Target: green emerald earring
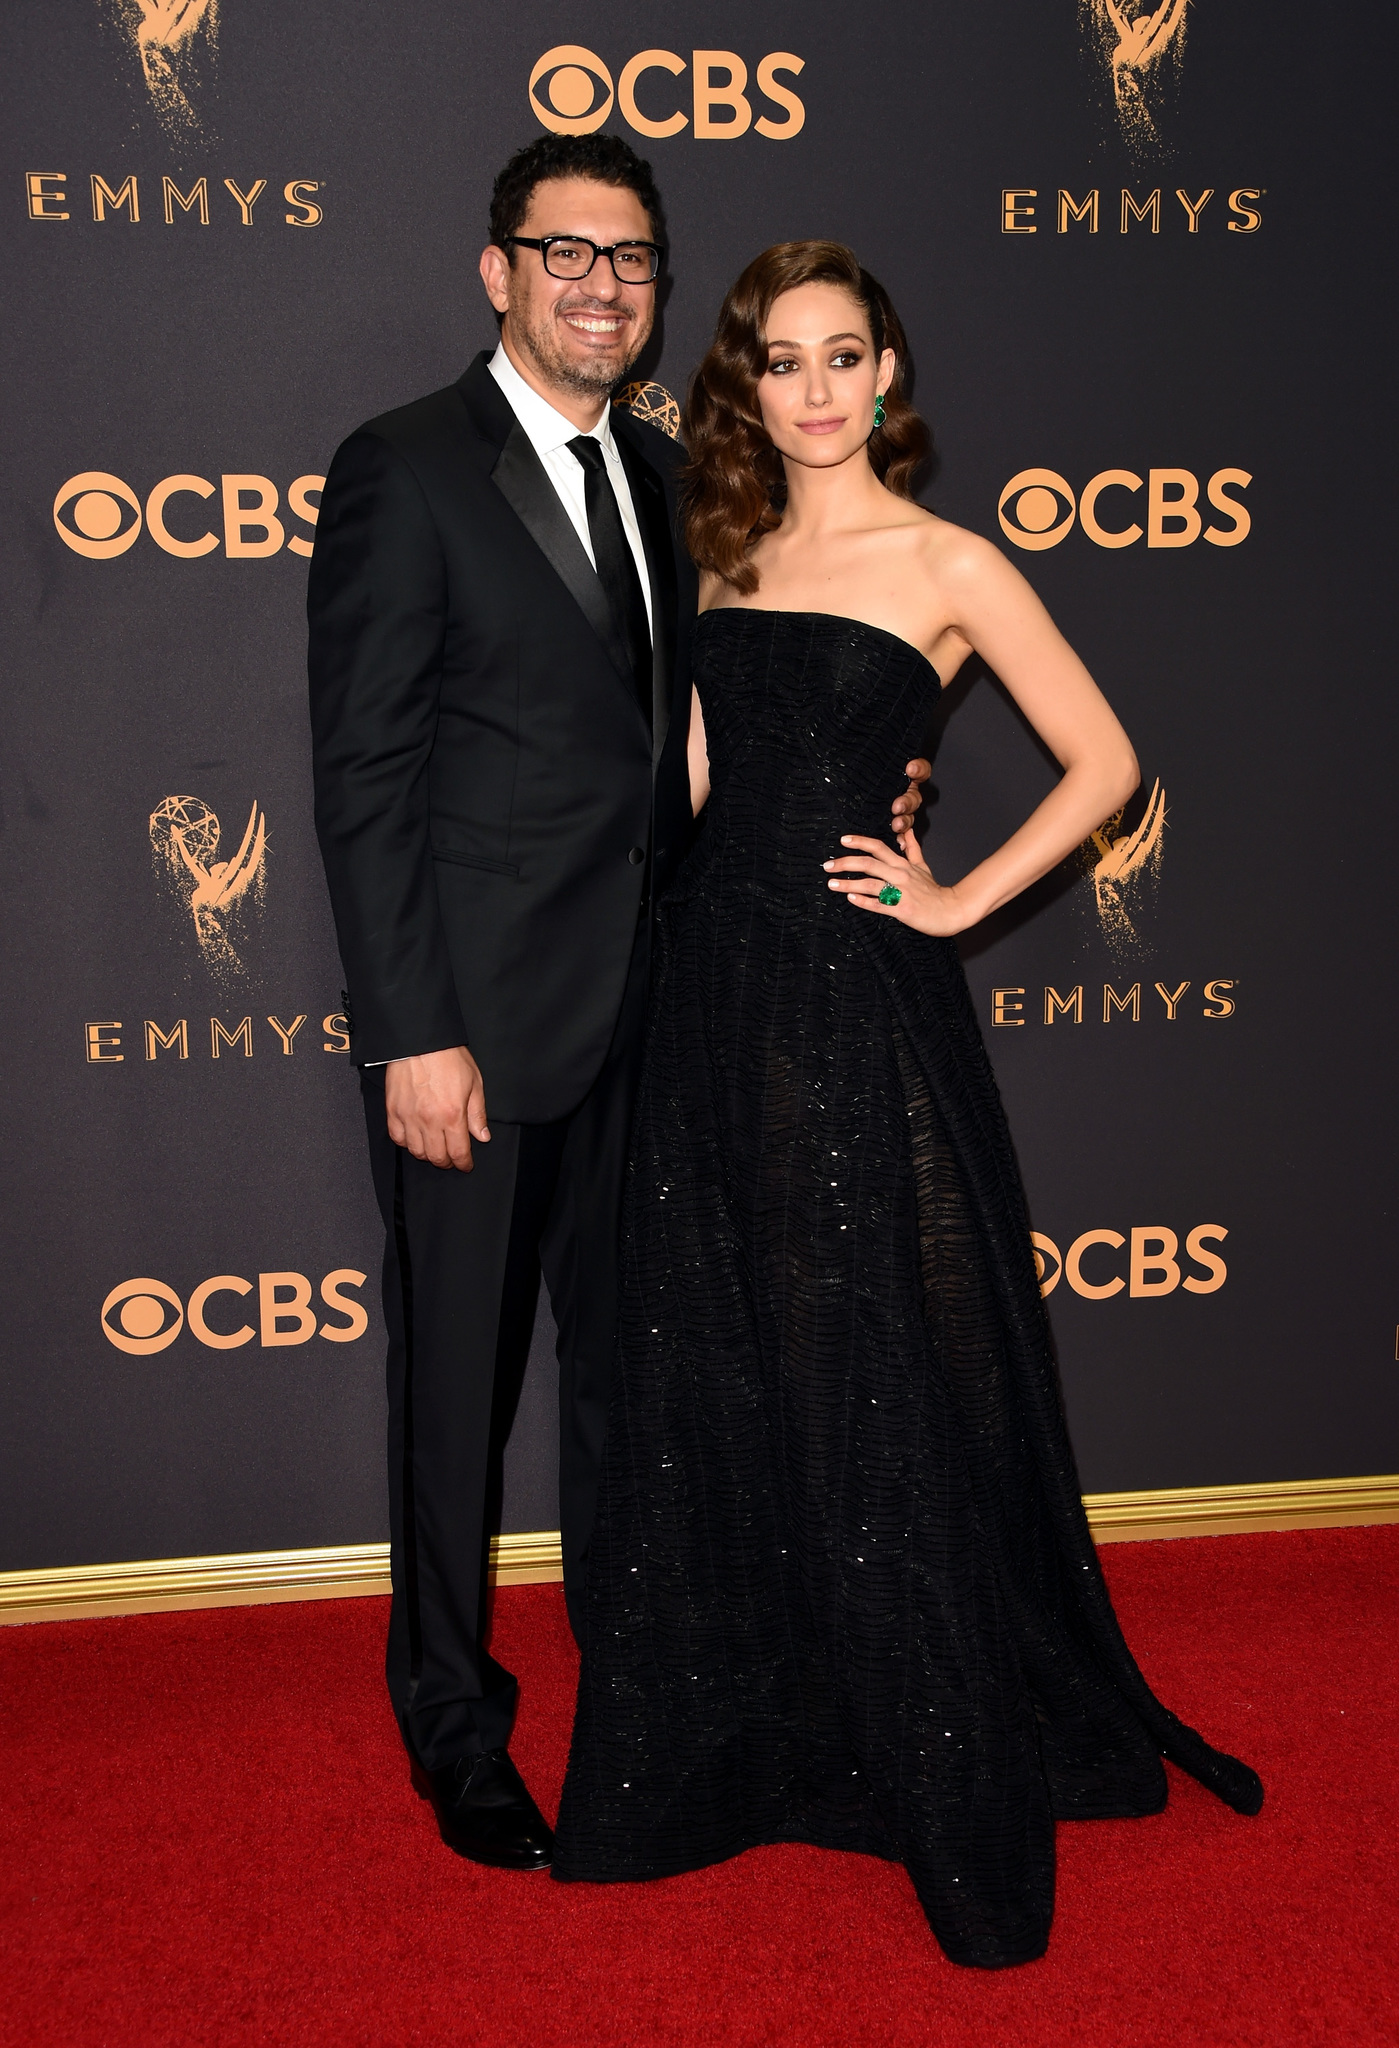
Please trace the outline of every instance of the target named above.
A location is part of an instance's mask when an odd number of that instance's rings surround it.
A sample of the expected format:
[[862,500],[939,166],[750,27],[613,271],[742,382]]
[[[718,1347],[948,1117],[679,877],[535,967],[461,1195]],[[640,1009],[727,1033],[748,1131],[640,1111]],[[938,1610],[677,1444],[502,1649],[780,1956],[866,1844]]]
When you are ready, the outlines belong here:
[[877,393],[875,402],[874,419],[874,428],[878,429],[884,426],[886,418],[883,393]]

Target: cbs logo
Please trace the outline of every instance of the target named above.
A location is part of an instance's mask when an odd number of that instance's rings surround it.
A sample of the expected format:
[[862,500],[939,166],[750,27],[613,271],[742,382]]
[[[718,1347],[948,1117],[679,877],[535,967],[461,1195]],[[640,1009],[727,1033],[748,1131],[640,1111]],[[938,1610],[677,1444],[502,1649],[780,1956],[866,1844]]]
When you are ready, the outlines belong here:
[[[1182,1272],[1178,1234],[1166,1226],[1132,1227],[1129,1239],[1113,1229],[1090,1229],[1077,1237],[1064,1255],[1052,1239],[1039,1232],[1031,1232],[1036,1271],[1044,1297],[1048,1297],[1064,1277],[1073,1291],[1087,1300],[1107,1300],[1126,1289],[1131,1299],[1167,1296],[1180,1287],[1191,1294],[1206,1295],[1219,1291],[1228,1279],[1226,1262],[1207,1246],[1221,1243],[1228,1234],[1226,1226],[1207,1224],[1192,1228],[1185,1240],[1185,1258],[1203,1270],[1201,1274]],[[1119,1251],[1128,1246],[1126,1274],[1109,1254]],[[1090,1253],[1089,1270],[1084,1267]]]
[[323,1306],[346,1320],[318,1324],[310,1280],[296,1271],[259,1273],[257,1283],[258,1330],[245,1320],[234,1327],[215,1327],[237,1322],[237,1310],[220,1301],[212,1324],[207,1316],[218,1296],[243,1297],[253,1293],[253,1283],[238,1276],[220,1275],[204,1281],[192,1291],[186,1306],[168,1284],[153,1278],[134,1278],[111,1289],[100,1311],[101,1328],[110,1343],[129,1355],[148,1356],[165,1350],[187,1325],[198,1341],[214,1350],[231,1350],[247,1344],[257,1335],[263,1348],[300,1345],[316,1334],[333,1343],[351,1343],[363,1336],[369,1323],[366,1309],[342,1290],[363,1287],[367,1275],[354,1269],[334,1269],[321,1280],[319,1292]]
[[[747,93],[749,73],[743,58],[729,50],[693,50],[689,61],[664,49],[648,49],[627,60],[615,85],[608,67],[595,53],[581,46],[559,45],[540,56],[529,77],[528,96],[535,115],[546,128],[559,134],[584,135],[601,128],[616,104],[630,128],[651,140],[673,137],[690,125],[696,139],[737,139],[751,127],[768,140],[790,140],[800,132],[806,119],[803,101],[779,80],[779,75],[799,76],[805,61],[789,52],[770,52],[756,66],[756,88],[782,117],[760,112],[756,120]],[[674,103],[681,94],[647,74],[678,79],[691,71],[690,113]]]
[[[1076,521],[1097,546],[1113,551],[1132,546],[1145,535],[1149,549],[1187,548],[1201,537],[1216,547],[1234,547],[1246,540],[1251,528],[1250,512],[1231,490],[1243,490],[1253,481],[1250,472],[1224,467],[1211,474],[1206,485],[1207,503],[1229,523],[1205,526],[1199,506],[1200,484],[1192,471],[1171,468],[1149,469],[1146,479],[1126,469],[1108,469],[1091,478],[1077,498],[1065,478],[1047,468],[1026,468],[1004,486],[997,508],[1001,529],[1016,546],[1027,551],[1045,551],[1064,541]],[[1146,507],[1129,502],[1145,489]],[[1145,509],[1145,527],[1135,515]]]
[[[181,473],[158,481],[143,504],[127,484],[108,472],[84,472],[69,478],[60,489],[53,504],[54,526],[68,548],[90,559],[111,559],[124,553],[135,543],[144,526],[160,548],[179,559],[196,559],[215,551],[221,544],[220,535],[205,525],[207,516],[198,505],[175,505],[180,498],[207,501],[216,495],[216,485],[200,476]],[[294,532],[288,539],[283,521],[277,516],[280,500],[276,485],[263,475],[222,474],[219,489],[223,549],[230,559],[259,559],[274,555],[285,545],[290,552],[307,558],[312,554],[312,541]],[[324,476],[307,475],[296,478],[287,490],[289,513],[315,530]]]

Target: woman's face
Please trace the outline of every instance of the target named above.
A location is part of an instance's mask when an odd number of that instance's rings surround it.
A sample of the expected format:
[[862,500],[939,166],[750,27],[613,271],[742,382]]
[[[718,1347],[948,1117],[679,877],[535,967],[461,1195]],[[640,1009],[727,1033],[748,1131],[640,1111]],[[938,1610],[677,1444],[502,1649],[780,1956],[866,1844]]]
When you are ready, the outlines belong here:
[[873,428],[876,395],[888,389],[896,366],[893,350],[876,357],[866,312],[841,287],[815,282],[789,291],[775,299],[768,320],[768,368],[758,379],[757,394],[765,428],[781,455],[809,467],[834,468],[863,447]]

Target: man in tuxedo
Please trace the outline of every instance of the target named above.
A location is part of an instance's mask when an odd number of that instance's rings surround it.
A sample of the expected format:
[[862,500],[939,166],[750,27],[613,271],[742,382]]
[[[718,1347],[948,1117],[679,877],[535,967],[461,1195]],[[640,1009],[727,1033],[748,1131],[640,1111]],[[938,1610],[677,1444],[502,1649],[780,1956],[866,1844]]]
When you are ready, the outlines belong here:
[[644,1020],[652,909],[686,849],[692,826],[686,752],[696,575],[677,537],[676,444],[607,402],[652,331],[663,222],[650,169],[618,138],[546,136],[515,155],[496,180],[480,276],[501,323],[499,346],[446,389],[368,422],[336,452],[323,494],[308,595],[316,819],[348,988],[344,1003],[363,1086],[374,1181],[386,1231],[392,1601],[387,1686],[416,1775],[450,1847],[480,1862],[521,1869],[548,1865],[552,1836],[507,1753],[517,1684],[484,1648],[488,1479],[501,1434],[500,1399],[527,1350],[541,1263],[560,1336],[560,1505],[566,1602],[576,1628],[602,1445],[616,1316],[616,1244],[628,1131]]

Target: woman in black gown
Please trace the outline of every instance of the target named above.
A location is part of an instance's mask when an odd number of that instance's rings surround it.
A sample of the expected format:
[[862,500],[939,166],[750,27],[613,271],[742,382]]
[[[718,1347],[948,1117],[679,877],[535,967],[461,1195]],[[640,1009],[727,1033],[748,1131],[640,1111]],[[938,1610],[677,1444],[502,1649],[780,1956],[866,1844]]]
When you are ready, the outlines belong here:
[[[839,244],[802,242],[766,251],[733,287],[691,396],[689,544],[705,575],[691,759],[703,828],[664,912],[626,1215],[617,1375],[591,1559],[582,1676],[553,1874],[602,1881],[670,1876],[773,1842],[799,1841],[902,1860],[945,1952],[958,1963],[1001,1968],[1042,1954],[1053,1910],[1055,1820],[1153,1814],[1165,1803],[1164,1754],[1244,1814],[1262,1802],[1258,1777],[1185,1726],[1151,1694],[1121,1635],[1086,1527],[1010,1139],[953,938],[1064,858],[1136,786],[1136,758],[1109,707],[1017,572],[987,543],[925,513],[906,496],[927,441],[904,395],[906,344],[886,294]],[[880,835],[901,766],[921,745],[940,687],[973,646],[993,665],[1066,771],[1022,831],[954,888],[936,883],[910,833],[894,848]]]

